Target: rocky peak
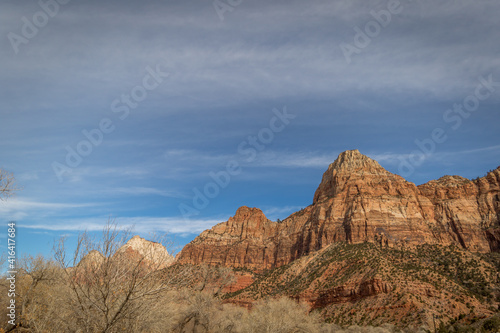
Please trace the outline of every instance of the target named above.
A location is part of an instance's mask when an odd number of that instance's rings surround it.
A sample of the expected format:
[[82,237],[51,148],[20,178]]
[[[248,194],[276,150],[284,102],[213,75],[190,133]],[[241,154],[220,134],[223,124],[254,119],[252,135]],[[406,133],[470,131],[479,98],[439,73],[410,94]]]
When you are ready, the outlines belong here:
[[216,234],[225,234],[237,236],[243,239],[250,238],[262,238],[262,235],[272,231],[275,227],[275,223],[267,219],[267,218],[261,210],[257,208],[252,208],[245,206],[243,206],[238,209],[233,217],[230,217],[227,223],[217,225],[211,230]]
[[143,249],[149,245],[147,244],[154,243],[149,241],[148,241],[145,239],[137,235],[133,237],[124,245],[131,247],[136,250],[140,250]]
[[229,219],[229,221],[236,223],[251,222],[262,223],[268,221],[268,220],[264,213],[260,209],[256,208],[252,208],[245,206],[241,206],[243,207],[238,208],[234,216]]
[[270,221],[260,209],[243,206],[238,209],[233,217],[230,217],[227,222],[223,222],[216,225],[210,229],[203,232],[190,243],[185,246],[177,259],[181,263],[188,263],[197,264],[203,262],[208,264],[238,267],[250,267],[253,269],[262,269],[272,267],[276,259],[274,255],[276,246],[273,241],[279,228],[280,224]]
[[337,158],[334,163],[332,163],[324,174],[321,182],[315,194],[313,202],[316,203],[330,197],[334,196],[348,187],[352,185],[357,186],[363,185],[363,187],[369,186],[386,182],[389,180],[400,181],[404,181],[404,179],[391,173],[383,168],[378,162],[361,153],[357,150],[349,150],[340,154]]
[[356,148],[355,150],[348,150],[340,154],[334,162],[329,166],[328,171],[344,172],[348,172],[352,173],[360,170],[362,171],[380,173],[387,173],[387,171],[381,167],[379,163],[365,155],[361,154]]

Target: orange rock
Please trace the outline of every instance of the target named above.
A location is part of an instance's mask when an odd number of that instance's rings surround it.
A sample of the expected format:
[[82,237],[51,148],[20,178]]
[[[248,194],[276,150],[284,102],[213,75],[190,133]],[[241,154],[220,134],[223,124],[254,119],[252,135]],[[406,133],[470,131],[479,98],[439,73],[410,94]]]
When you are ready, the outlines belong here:
[[236,272],[235,275],[236,281],[230,285],[225,287],[222,292],[226,293],[235,292],[245,288],[252,284],[254,281],[253,275],[248,273],[240,273]]

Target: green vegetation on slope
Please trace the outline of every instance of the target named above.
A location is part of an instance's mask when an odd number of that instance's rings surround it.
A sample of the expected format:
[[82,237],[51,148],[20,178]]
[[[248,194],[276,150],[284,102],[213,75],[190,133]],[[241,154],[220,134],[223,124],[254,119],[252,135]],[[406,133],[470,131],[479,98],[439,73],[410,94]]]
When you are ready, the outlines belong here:
[[245,289],[225,295],[225,299],[256,299],[267,297],[289,296],[294,298],[308,301],[316,311],[320,312],[326,320],[345,325],[356,323],[377,325],[389,321],[404,327],[426,325],[433,320],[439,323],[447,323],[456,320],[462,314],[462,319],[487,317],[497,311],[500,292],[498,282],[500,262],[498,254],[474,254],[452,246],[431,245],[427,244],[411,248],[398,248],[384,247],[371,243],[350,244],[344,243],[336,243],[327,248],[270,271],[259,275],[254,283]]

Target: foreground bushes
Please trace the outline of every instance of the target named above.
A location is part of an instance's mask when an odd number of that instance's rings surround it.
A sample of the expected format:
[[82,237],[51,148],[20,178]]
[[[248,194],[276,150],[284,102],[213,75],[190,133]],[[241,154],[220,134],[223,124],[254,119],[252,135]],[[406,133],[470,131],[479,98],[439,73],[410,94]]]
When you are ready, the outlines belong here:
[[[257,302],[251,311],[234,305],[222,304],[221,300],[206,292],[200,292],[188,290],[164,292],[156,301],[150,303],[145,311],[134,316],[127,317],[111,328],[104,330],[94,327],[82,327],[80,323],[76,321],[71,310],[65,307],[67,291],[56,285],[44,287],[40,292],[40,296],[52,295],[38,300],[26,308],[21,320],[20,327],[11,332],[56,333],[75,332],[102,332],[185,333],[218,332],[237,333],[269,333],[328,332],[349,333],[361,332],[372,333],[384,333],[395,332],[391,327],[383,328],[368,328],[352,327],[344,330],[333,324],[327,324],[321,321],[319,317],[313,314],[308,314],[307,307],[287,298],[271,300],[264,300]],[[33,297],[38,297],[36,292]],[[4,326],[6,332],[8,327]]]

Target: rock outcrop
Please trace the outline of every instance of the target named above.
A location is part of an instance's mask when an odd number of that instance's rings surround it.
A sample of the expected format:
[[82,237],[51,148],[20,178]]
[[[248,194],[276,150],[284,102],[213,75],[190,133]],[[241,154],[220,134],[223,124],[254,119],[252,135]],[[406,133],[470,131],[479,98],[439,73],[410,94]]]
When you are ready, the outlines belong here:
[[182,251],[178,260],[179,262],[197,264],[202,263],[235,267],[246,267],[252,269],[258,269],[262,267],[271,267],[274,263],[274,255],[276,252],[276,245],[274,241],[278,230],[278,223],[268,220],[260,209],[255,208],[241,207],[237,211],[234,217],[232,217],[226,222],[218,224],[211,229],[203,232],[194,240],[185,246]]
[[233,267],[243,267],[257,271],[281,266],[310,253],[319,250],[339,241],[350,243],[372,242],[385,246],[410,247],[426,243],[446,245],[453,244],[474,252],[500,251],[500,168],[490,172],[484,177],[474,181],[457,176],[447,176],[418,186],[384,169],[379,163],[355,150],[351,150],[340,154],[336,161],[329,166],[314,196],[313,204],[289,217],[280,223],[272,222],[257,208],[241,207],[232,218],[205,231],[183,249],[178,258],[178,262],[196,264],[203,263]]

